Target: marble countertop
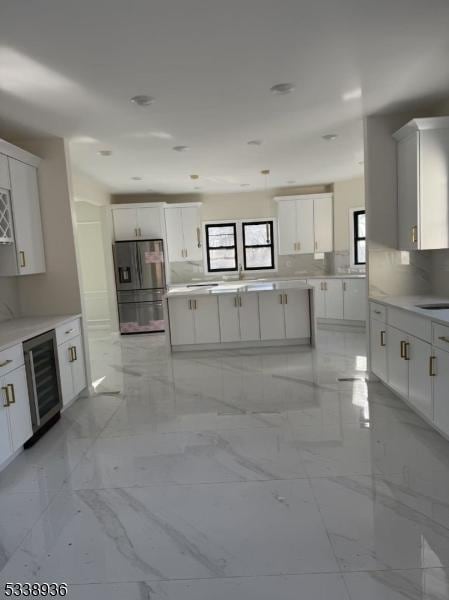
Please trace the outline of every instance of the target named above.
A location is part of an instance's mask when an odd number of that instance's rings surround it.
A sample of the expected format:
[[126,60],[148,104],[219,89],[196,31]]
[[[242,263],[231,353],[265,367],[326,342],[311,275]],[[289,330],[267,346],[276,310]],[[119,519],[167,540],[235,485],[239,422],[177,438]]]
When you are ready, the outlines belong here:
[[195,280],[184,283],[169,284],[169,289],[183,288],[189,285],[209,284],[213,284],[217,283],[221,286],[228,286],[244,285],[264,283],[269,283],[293,281],[303,281],[311,279],[366,279],[366,273],[326,274],[305,274],[285,277],[271,277],[255,279],[245,279],[241,280],[237,279],[221,280]]
[[30,317],[22,317],[6,320],[0,322],[0,351],[21,343],[31,338],[53,329],[66,322],[81,317],[81,314],[73,314],[71,315],[48,316]]
[[303,280],[292,280],[274,281],[256,281],[251,283],[239,281],[233,282],[228,282],[214,286],[190,287],[185,286],[173,287],[166,294],[167,298],[183,296],[202,295],[217,295],[241,293],[261,292],[268,291],[286,291],[296,289],[308,290],[314,288]]
[[437,310],[432,310],[419,308],[418,305],[442,303],[449,303],[449,299],[444,297],[423,295],[419,295],[415,296],[390,296],[378,298],[374,297],[370,297],[370,301],[378,303],[387,306],[396,308],[413,313],[422,317],[425,317],[444,325],[449,325],[449,309]]

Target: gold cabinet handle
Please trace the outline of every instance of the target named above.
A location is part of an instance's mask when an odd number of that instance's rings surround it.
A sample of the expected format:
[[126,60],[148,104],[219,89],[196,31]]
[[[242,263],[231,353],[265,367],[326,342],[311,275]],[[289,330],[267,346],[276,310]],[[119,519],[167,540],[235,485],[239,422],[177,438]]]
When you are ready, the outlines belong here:
[[410,359],[409,351],[410,347],[410,343],[406,342],[405,341],[404,348],[404,359],[407,361],[411,360]]
[[238,300],[237,297],[238,296],[234,297],[234,305],[237,309],[238,304]]
[[438,339],[447,343],[449,343],[449,337],[445,336],[440,336]]
[[242,307],[242,298],[243,297],[239,296],[239,306]]
[[417,243],[418,239],[417,238],[417,227],[416,225],[412,227],[411,233],[412,243]]
[[376,314],[380,315],[383,313],[379,310],[374,310],[373,312]]
[[381,331],[380,334],[380,343],[381,347],[385,347],[386,345],[385,335],[386,337],[386,331]]
[[430,356],[429,361],[429,376],[434,377],[437,375],[436,368],[436,356]]
[[11,359],[8,359],[6,360],[1,363],[0,364],[0,368],[1,368],[13,362]]
[[73,354],[73,347],[69,347],[68,349],[69,357],[69,362],[73,362],[74,361]]
[[279,294],[279,303],[282,304],[283,304],[283,295],[281,294]]
[[194,309],[197,310],[197,301],[195,298],[194,303]]
[[26,267],[26,258],[24,250],[19,252],[20,258],[20,267],[22,268]]
[[191,311],[192,309],[192,301],[190,300],[188,300],[188,306]]
[[401,358],[405,358],[405,346],[406,342],[405,341],[401,341],[400,344],[400,356]]
[[2,392],[4,396],[4,400],[3,407],[7,408],[9,406],[8,389],[6,386],[1,388]]
[[286,294],[284,294],[284,303],[287,304],[288,304],[288,295]]
[[15,392],[14,385],[12,384],[7,384],[7,390],[8,404],[11,405],[16,403]]
[[198,248],[201,248],[201,231],[199,227],[197,227],[197,238]]
[[76,346],[71,347],[73,348],[73,353],[74,359],[72,360],[77,361],[77,350]]
[[347,291],[347,283],[345,282],[343,282],[343,291]]

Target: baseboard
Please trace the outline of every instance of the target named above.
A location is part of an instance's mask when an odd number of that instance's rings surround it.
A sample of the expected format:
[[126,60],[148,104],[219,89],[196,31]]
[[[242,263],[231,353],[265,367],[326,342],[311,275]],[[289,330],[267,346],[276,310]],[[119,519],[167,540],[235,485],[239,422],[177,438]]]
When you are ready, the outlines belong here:
[[358,330],[366,328],[366,321],[345,320],[337,319],[317,319],[317,324],[320,328],[325,329],[325,328],[329,329],[339,327],[345,327],[343,328]]
[[218,343],[206,344],[201,344],[179,345],[171,347],[172,352],[203,351],[206,350],[228,350],[237,349],[260,348],[295,346],[302,346],[306,345],[311,346],[311,339],[309,338],[300,338],[288,340],[259,341],[239,342]]

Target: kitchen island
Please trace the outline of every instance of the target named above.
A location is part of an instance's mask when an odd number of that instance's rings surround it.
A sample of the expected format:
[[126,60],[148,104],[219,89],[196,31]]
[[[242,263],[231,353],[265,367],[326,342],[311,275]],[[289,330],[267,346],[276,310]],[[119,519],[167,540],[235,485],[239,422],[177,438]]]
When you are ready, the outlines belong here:
[[235,282],[223,284],[210,284],[187,286],[179,286],[168,291],[165,297],[165,308],[167,327],[167,339],[173,351],[292,345],[314,345],[315,329],[314,304],[313,300],[314,288],[304,281],[287,280],[285,281]]

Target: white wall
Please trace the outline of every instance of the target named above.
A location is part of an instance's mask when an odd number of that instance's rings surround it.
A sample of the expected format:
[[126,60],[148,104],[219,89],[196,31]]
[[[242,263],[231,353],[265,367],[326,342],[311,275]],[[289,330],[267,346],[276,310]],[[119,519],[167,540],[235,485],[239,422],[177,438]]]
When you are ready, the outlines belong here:
[[13,277],[0,277],[0,322],[7,319],[20,315],[20,303],[18,290],[17,279]]

